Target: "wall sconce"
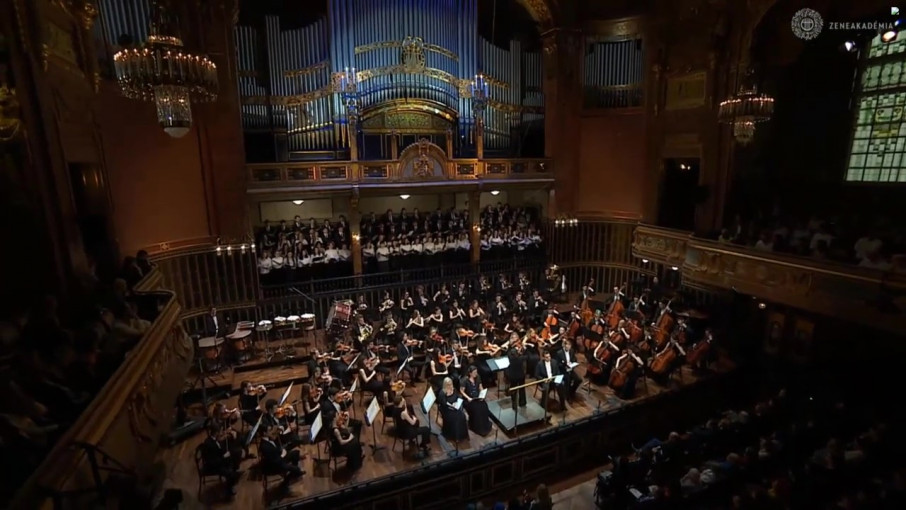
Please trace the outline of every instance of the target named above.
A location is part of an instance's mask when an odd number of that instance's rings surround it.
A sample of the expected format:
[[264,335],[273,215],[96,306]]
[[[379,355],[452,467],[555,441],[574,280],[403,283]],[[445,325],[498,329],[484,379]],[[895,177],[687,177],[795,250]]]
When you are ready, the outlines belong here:
[[473,230],[474,230],[479,233],[481,232],[481,227],[479,224],[475,224],[472,226]]
[[674,271],[678,271],[679,269],[679,267],[677,266],[673,266],[670,268]]
[[399,195],[402,200],[406,200],[410,198],[410,195],[408,194],[402,194],[400,195]]
[[644,264],[648,264],[649,262],[649,260],[647,259],[642,259],[642,263]]
[[360,234],[356,233],[352,234],[352,236],[353,242],[359,242],[360,238]]
[[304,202],[304,200],[298,199],[297,200],[293,200],[292,203],[298,206],[302,205]]
[[218,256],[221,255],[222,250],[221,246],[218,245],[215,249],[215,251]]
[[758,307],[761,311],[762,310],[766,309],[766,303],[762,302],[758,303]]
[[492,196],[496,196],[500,194],[500,191],[498,190],[494,190],[490,191],[490,193]]
[[240,248],[241,253],[244,254],[245,254],[248,247],[246,244],[242,244]]
[[554,223],[555,227],[573,227],[577,226],[579,222],[577,218],[573,217],[565,216],[565,215],[555,219]]

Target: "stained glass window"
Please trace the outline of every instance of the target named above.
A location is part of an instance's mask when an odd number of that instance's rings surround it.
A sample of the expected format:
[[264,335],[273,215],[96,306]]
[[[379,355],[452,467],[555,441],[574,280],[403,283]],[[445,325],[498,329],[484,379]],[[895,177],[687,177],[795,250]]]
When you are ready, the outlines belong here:
[[883,43],[878,36],[872,40],[867,56],[867,63],[861,79],[854,130],[846,180],[850,182],[862,182],[881,183],[897,182],[906,183],[906,122],[903,117],[906,106],[906,35],[899,36],[891,43]]

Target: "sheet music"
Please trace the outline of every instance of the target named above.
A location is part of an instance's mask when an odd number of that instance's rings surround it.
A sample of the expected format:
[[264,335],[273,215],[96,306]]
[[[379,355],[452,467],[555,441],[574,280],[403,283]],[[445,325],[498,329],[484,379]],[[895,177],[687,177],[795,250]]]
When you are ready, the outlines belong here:
[[413,359],[413,355],[404,360],[401,364],[396,373],[398,377],[402,371],[409,363]]
[[510,359],[507,357],[503,357],[501,358],[497,358],[496,361],[497,366],[502,370],[508,368],[510,365]]
[[580,364],[577,362],[571,362],[567,364],[568,368],[571,370],[578,366]]
[[282,406],[287,400],[293,387],[293,383],[291,381],[291,383],[284,393],[279,401],[278,406]]
[[560,374],[555,377],[553,382],[558,385],[562,383],[564,377],[563,374]]
[[425,394],[422,400],[422,410],[427,414],[436,401],[436,395],[434,392],[433,388],[429,385]]
[[347,370],[350,370],[355,364],[358,360],[361,355],[361,353],[357,354],[350,364],[347,366]]
[[245,442],[245,446],[248,447],[251,443],[256,435],[262,423],[263,415],[262,413],[255,425],[251,430],[248,435]]
[[457,399],[457,401],[452,404],[452,407],[457,410],[460,410],[463,404],[464,400],[460,398],[461,399]]
[[482,389],[478,397],[478,399],[482,399],[482,400],[486,398],[488,391],[487,387],[486,389]]
[[322,413],[323,412],[319,411],[310,428],[310,442],[314,443],[323,425]]
[[377,398],[372,398],[371,402],[368,407],[365,414],[365,418],[368,425],[371,426],[374,422],[377,415],[380,410],[380,407]]
[[354,393],[357,390],[359,379],[360,378],[356,377],[353,382],[349,390],[350,393]]

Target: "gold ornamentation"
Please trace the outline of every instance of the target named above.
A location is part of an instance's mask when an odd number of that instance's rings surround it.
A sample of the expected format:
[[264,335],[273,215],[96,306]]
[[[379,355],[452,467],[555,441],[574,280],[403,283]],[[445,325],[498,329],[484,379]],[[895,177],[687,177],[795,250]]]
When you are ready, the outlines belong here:
[[[358,46],[353,50],[356,55],[382,49],[402,48],[403,41],[383,41],[381,42]],[[455,53],[440,46],[429,44],[424,44],[424,51],[437,53],[458,62],[460,58]]]
[[707,71],[701,71],[677,76],[668,76],[666,88],[665,107],[666,110],[679,110],[696,108],[705,106],[706,102],[707,82]]
[[94,22],[99,13],[97,8],[93,0],[85,0],[82,6],[80,17],[84,30],[89,31],[92,29]]
[[430,159],[428,155],[429,140],[425,138],[421,138],[418,142],[419,155],[413,166],[414,172],[417,177],[423,177],[421,178],[432,176],[433,172]]
[[22,126],[22,121],[20,117],[20,104],[16,95],[16,90],[3,85],[0,88],[0,142],[7,142],[11,141],[19,136]]
[[284,76],[288,78],[298,77],[316,73],[321,71],[327,68],[330,62],[326,61],[323,61],[318,63],[311,66],[295,70],[292,70],[284,72]]
[[544,25],[549,25],[553,22],[551,12],[547,4],[547,0],[520,0],[520,2],[525,7],[529,14],[535,21]]
[[425,45],[424,40],[420,37],[407,36],[402,42],[400,54],[400,61],[405,73],[412,74],[421,74],[426,68],[426,64]]

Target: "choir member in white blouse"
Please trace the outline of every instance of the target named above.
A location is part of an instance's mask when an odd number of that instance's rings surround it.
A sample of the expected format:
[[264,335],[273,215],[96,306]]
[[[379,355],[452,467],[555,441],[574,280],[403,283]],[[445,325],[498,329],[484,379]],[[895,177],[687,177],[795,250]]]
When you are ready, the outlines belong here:
[[339,252],[333,242],[330,242],[327,248],[324,253],[326,262],[331,263],[339,261]]
[[276,271],[282,269],[284,265],[285,261],[282,251],[277,250],[272,258],[272,269]]
[[312,256],[308,249],[303,249],[301,257],[299,261],[300,267],[305,268],[311,268],[313,261]]
[[346,262],[350,260],[351,252],[347,244],[343,244],[338,251],[339,260],[342,262]]
[[259,274],[263,276],[268,275],[271,271],[273,267],[272,260],[268,250],[262,250],[258,262]]

